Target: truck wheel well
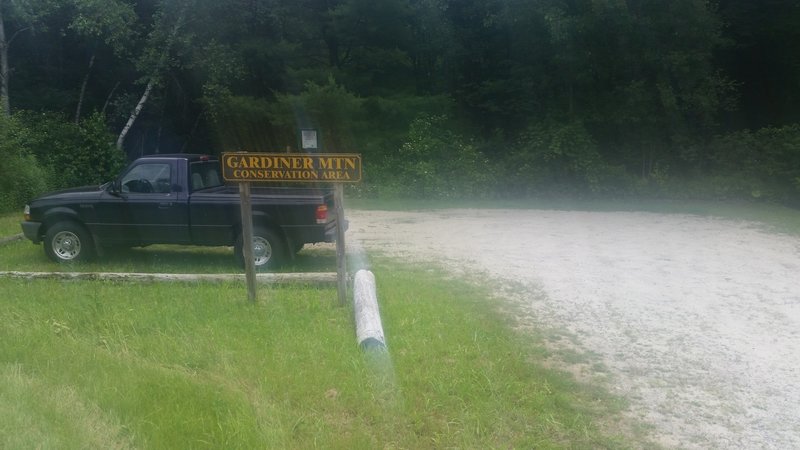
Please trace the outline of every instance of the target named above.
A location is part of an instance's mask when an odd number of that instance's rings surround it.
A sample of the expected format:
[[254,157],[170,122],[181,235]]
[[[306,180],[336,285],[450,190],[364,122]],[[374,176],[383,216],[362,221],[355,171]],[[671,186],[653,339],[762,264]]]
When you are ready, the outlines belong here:
[[[272,231],[278,235],[282,240],[286,241],[287,239],[286,234],[281,227],[274,223],[269,221],[265,221],[253,220],[253,229],[259,228],[266,229]],[[233,227],[232,240],[234,240],[241,234],[242,230],[242,223],[238,223]]]
[[72,215],[62,213],[48,216],[43,220],[42,225],[39,231],[40,237],[44,237],[50,227],[60,222],[67,221],[73,222],[79,225],[88,231],[88,229],[85,224],[76,217]]

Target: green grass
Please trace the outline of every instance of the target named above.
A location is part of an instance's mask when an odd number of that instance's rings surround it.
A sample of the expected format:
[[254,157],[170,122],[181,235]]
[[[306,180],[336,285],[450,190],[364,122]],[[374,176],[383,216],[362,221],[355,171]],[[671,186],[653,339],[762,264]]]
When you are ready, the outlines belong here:
[[[509,312],[500,312],[485,288],[454,279],[440,272],[380,259],[372,262],[390,354],[384,358],[367,356],[356,347],[351,307],[337,307],[335,288],[304,287],[259,288],[259,302],[249,305],[243,284],[178,283],[174,284],[0,280],[0,442],[3,448],[512,448],[601,448],[648,447],[638,427],[622,418],[623,403],[599,388],[578,384],[571,376],[545,368],[541,362],[548,356],[538,335],[513,331]],[[92,264],[59,266],[47,261],[40,247],[23,240],[0,247],[0,270],[62,270],[200,273],[237,272],[230,249],[156,246],[113,255]],[[585,205],[590,210],[639,210],[700,214],[761,221],[783,231],[800,232],[797,211],[763,205],[661,204],[641,207],[607,204]],[[336,270],[332,249],[306,249],[287,270]],[[15,229],[18,217],[2,216],[1,229]]]
[[[88,262],[60,264],[54,263],[45,256],[42,244],[35,245],[26,239],[4,244],[0,258],[0,271],[16,270],[21,271],[80,272],[132,272],[155,273],[243,273],[243,269],[235,261],[231,247],[208,247],[165,245],[155,245],[142,248],[125,249],[113,252]],[[329,251],[312,249],[301,251],[294,260],[281,267],[280,272],[308,271],[313,272],[336,271],[335,256],[331,256]]]
[[[325,422],[328,415],[340,416],[358,428],[367,419],[352,409],[353,403],[366,400],[363,393],[351,391],[364,370],[349,331],[349,316],[333,307],[327,292],[311,289],[291,289],[262,293],[259,306],[244,304],[241,285],[142,285],[102,283],[3,282],[1,374],[9,383],[3,383],[1,408],[10,427],[0,432],[0,442],[21,438],[20,448],[38,448],[42,433],[58,448],[135,446],[153,448],[213,447],[218,448],[257,448],[309,444],[320,432],[334,439],[334,424]],[[328,399],[325,393],[332,388],[341,392],[340,399]],[[28,437],[17,435],[19,427],[33,430]],[[310,415],[310,429],[301,428],[305,416]],[[347,447],[347,437],[331,440]]]
[[603,426],[619,414],[620,403],[602,391],[577,384],[563,374],[544,369],[538,362],[544,355],[536,337],[510,331],[505,317],[494,309],[486,291],[437,273],[381,260],[371,268],[376,273],[384,325],[390,352],[388,357],[368,357],[356,347],[351,307],[337,307],[335,288],[290,287],[259,290],[259,302],[249,305],[242,284],[125,284],[95,281],[27,281],[0,279],[0,442],[7,448],[423,448],[624,448],[629,441],[607,433]]
[[22,211],[11,213],[6,213],[0,214],[0,238],[6,237],[18,234],[22,232],[21,228],[19,224],[23,221],[22,215]]
[[543,368],[540,363],[548,354],[541,345],[541,336],[511,332],[509,328],[510,319],[488,300],[489,292],[474,285],[454,280],[436,271],[403,267],[379,261],[374,267],[384,326],[400,384],[404,393],[411,393],[405,400],[415,430],[431,427],[447,430],[441,443],[433,439],[421,441],[424,446],[474,448],[576,448],[623,447],[623,440],[610,438],[599,430],[599,423],[616,415],[623,404],[601,390],[579,385],[570,376]]

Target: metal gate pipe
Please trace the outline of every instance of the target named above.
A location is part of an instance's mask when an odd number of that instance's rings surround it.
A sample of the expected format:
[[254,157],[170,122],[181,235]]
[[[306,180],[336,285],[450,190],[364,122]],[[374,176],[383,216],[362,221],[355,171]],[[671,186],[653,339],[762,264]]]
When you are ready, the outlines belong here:
[[353,290],[354,292],[354,310],[356,326],[356,332],[358,345],[363,349],[377,349],[386,350],[386,344],[379,311],[376,290],[376,284],[374,274],[370,271],[362,269],[355,274]]

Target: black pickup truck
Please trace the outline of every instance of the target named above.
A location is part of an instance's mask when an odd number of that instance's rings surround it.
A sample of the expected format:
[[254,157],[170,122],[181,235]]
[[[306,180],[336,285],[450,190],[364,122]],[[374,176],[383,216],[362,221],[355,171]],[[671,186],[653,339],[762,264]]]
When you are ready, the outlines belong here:
[[[115,180],[99,186],[76,188],[47,194],[32,201],[25,207],[25,220],[21,225],[25,236],[36,244],[43,242],[46,255],[56,263],[84,260],[113,248],[143,246],[154,244],[175,244],[211,246],[233,246],[236,258],[243,264],[240,199],[237,186],[226,186],[220,176],[220,163],[215,156],[174,154],[147,156],[135,161]],[[256,269],[274,268],[301,249],[305,243],[331,242],[335,239],[337,222],[334,212],[334,197],[332,189],[272,187],[253,187],[251,196],[254,233],[253,245]]]

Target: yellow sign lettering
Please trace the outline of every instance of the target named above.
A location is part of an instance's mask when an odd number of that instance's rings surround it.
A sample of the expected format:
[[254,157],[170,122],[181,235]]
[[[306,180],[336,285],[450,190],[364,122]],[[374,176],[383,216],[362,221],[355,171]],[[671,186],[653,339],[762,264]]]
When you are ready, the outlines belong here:
[[226,181],[255,182],[359,182],[361,178],[361,154],[306,154],[268,153],[224,153],[221,159],[223,177]]

